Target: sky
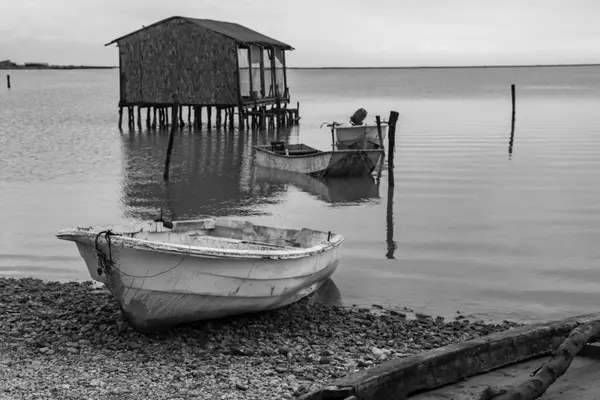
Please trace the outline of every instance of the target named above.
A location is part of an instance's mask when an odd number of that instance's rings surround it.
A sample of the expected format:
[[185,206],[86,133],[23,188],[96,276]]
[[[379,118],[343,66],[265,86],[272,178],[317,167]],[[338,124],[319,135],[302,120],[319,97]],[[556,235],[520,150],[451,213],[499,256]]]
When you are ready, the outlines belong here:
[[600,0],[190,0],[0,0],[0,60],[10,59],[16,62],[48,62],[52,64],[118,65],[116,46],[103,46],[113,39],[162,19],[175,15],[235,22],[287,43],[296,48],[286,56],[289,67],[374,67],[468,65],[559,64],[600,63]]

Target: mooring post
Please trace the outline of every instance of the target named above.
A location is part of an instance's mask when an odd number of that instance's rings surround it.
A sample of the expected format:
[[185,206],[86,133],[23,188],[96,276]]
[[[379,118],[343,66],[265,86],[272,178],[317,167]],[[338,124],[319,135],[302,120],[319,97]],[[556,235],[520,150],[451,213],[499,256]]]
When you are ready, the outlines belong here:
[[174,136],[177,126],[176,122],[177,120],[179,108],[179,104],[178,100],[177,95],[173,95],[174,101],[172,108],[172,119],[173,123],[172,123],[170,132],[168,145],[166,157],[165,168],[163,176],[164,181],[169,181],[169,168],[171,159],[171,155],[173,146]]
[[382,134],[382,129],[380,116],[378,115],[377,114],[376,119],[377,128],[379,143],[380,143],[380,147],[382,150],[386,150],[384,148],[384,142]]
[[516,101],[515,84],[512,84],[511,87],[512,109],[511,133],[510,135],[509,146],[509,156],[512,155],[513,145],[514,139],[515,121],[516,107],[515,105]]
[[396,125],[399,115],[399,113],[395,111],[391,111],[388,121],[388,186],[394,186],[394,163],[395,141],[395,135]]
[[10,89],[11,89],[11,79],[9,74],[8,73],[6,77],[7,81],[7,88]]

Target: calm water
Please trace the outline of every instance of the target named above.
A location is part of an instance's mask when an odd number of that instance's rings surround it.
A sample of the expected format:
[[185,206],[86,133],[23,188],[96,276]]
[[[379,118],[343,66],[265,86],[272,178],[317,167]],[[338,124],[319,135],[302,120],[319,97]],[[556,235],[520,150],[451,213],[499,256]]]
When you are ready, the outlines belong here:
[[[250,133],[186,130],[175,139],[171,184],[162,185],[162,168],[168,136],[164,133],[117,130],[118,71],[11,71],[13,89],[0,88],[0,275],[33,276],[51,280],[90,279],[74,244],[57,240],[53,232],[71,226],[156,217],[161,208],[178,219],[206,214],[248,216],[254,221],[291,227],[307,226],[345,234],[344,260],[333,279],[345,303],[412,308],[422,312],[450,316],[458,311],[478,317],[541,320],[597,311],[600,295],[600,68],[596,67],[386,70],[292,70],[289,77],[293,99],[301,102],[301,125],[285,132],[266,131]],[[394,191],[388,191],[386,170],[378,186],[375,179],[360,179],[347,184],[339,181],[292,180],[280,174],[266,174],[254,165],[252,145],[278,138],[326,149],[330,147],[330,132],[319,125],[326,121],[345,121],[359,106],[368,109],[370,122],[378,113],[387,119],[391,109],[399,112]],[[517,84],[517,117],[512,158],[508,153],[511,108],[510,83]]]

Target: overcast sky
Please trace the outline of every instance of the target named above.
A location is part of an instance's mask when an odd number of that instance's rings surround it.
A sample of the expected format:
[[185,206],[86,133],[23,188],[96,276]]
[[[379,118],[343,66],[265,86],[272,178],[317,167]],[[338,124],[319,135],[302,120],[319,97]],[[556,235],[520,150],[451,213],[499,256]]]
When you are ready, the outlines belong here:
[[118,63],[116,47],[103,45],[115,38],[161,19],[175,15],[222,20],[239,23],[292,45],[296,50],[288,54],[288,64],[294,66],[383,66],[600,63],[600,0],[287,0],[0,0],[0,59],[11,59],[16,62],[39,61],[61,64],[91,64],[114,65]]

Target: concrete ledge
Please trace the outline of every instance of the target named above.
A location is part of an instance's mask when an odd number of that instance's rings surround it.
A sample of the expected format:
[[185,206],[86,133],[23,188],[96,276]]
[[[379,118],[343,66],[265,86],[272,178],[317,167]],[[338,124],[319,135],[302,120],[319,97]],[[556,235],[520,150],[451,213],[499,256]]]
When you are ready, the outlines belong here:
[[579,316],[560,321],[526,326],[423,352],[406,358],[388,361],[366,370],[344,377],[321,389],[302,396],[300,400],[342,400],[355,395],[357,400],[402,399],[413,393],[439,387],[474,375],[547,354],[559,346],[573,329],[581,324],[600,319],[600,313]]

